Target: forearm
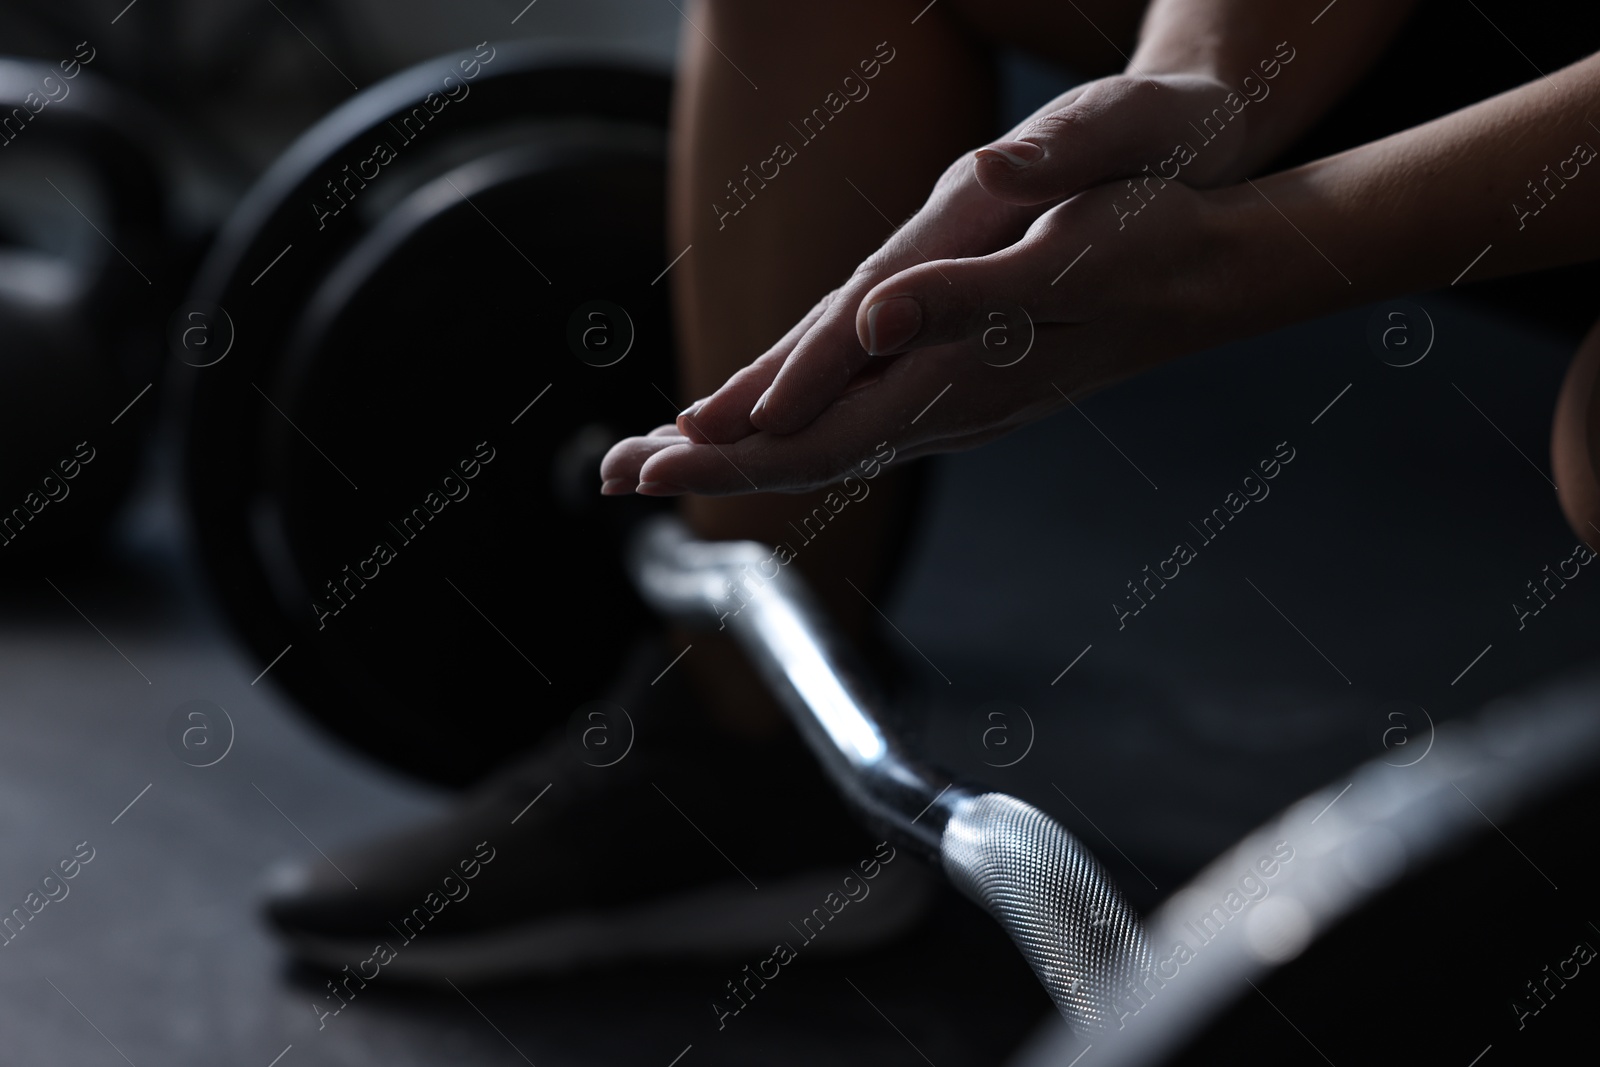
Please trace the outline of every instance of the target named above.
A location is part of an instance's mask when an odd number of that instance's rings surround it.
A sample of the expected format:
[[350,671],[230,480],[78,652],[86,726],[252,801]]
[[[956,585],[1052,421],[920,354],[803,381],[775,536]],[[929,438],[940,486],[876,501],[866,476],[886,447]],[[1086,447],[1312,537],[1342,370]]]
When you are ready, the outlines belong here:
[[1333,105],[1370,67],[1415,5],[1417,0],[1340,0],[1315,17],[1303,5],[1261,0],[1154,0],[1148,10],[1128,73],[1133,76],[1183,73],[1207,75],[1236,90],[1246,101],[1246,143],[1235,166],[1236,176],[1248,175],[1275,157]]
[[1218,259],[1232,286],[1253,285],[1256,308],[1266,307],[1279,324],[1394,295],[1448,286],[1460,278],[1480,280],[1600,258],[1600,133],[1590,116],[1600,114],[1600,58],[1599,54],[1509,92],[1415,128],[1334,156],[1210,194],[1224,250]]

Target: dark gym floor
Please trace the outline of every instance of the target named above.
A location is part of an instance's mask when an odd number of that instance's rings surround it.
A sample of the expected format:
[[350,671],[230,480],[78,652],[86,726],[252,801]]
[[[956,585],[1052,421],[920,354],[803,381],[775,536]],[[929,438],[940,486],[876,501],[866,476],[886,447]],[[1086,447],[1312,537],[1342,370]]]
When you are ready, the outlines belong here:
[[[1369,342],[1370,308],[1189,359],[977,452],[941,461],[898,596],[881,604],[927,720],[926,746],[936,758],[1043,806],[1081,835],[1145,907],[1274,810],[1377,752],[1397,707],[1420,736],[1419,706],[1440,721],[1588,656],[1600,627],[1600,578],[1583,575],[1519,632],[1510,601],[1573,546],[1548,482],[1548,416],[1572,343],[1425,296],[1437,338],[1414,367],[1386,366]],[[377,984],[319,1032],[320,982],[291,973],[254,916],[260,875],[276,859],[333,849],[434,810],[446,801],[334,748],[305,723],[232,642],[190,570],[167,474],[157,462],[108,567],[34,576],[29,600],[7,604],[1,623],[0,900],[18,905],[48,866],[86,840],[95,858],[0,954],[0,1033],[14,1062],[170,1064],[658,1064],[750,1064],[1000,1064],[1049,1005],[1005,939],[965,903],[946,897],[933,922],[902,943],[858,958],[808,962],[719,1034],[706,1004],[725,976],[713,968],[649,969],[492,990],[428,993]],[[237,732],[227,756],[207,769],[180,763],[165,740],[173,709],[194,698],[223,705]],[[1294,450],[1263,501],[1251,504],[1209,545],[1192,529],[1283,441]],[[1121,630],[1112,604],[1184,540],[1198,555]],[[1007,701],[1010,747],[982,746],[974,717]],[[1407,325],[1419,345],[1430,327],[1413,313]]]

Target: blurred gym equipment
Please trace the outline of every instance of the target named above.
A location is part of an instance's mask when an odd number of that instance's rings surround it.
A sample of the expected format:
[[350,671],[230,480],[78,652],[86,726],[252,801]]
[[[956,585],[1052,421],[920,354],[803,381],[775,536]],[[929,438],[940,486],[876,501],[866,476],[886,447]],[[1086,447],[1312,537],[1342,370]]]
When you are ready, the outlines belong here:
[[[620,540],[588,503],[585,473],[618,430],[674,412],[665,310],[650,278],[615,275],[615,264],[668,263],[666,250],[639,244],[660,231],[660,170],[666,80],[629,65],[502,48],[425,64],[359,95],[303,137],[245,199],[203,271],[191,304],[226,347],[187,371],[190,499],[205,555],[236,622],[264,662],[295,644],[310,650],[279,671],[282,682],[333,731],[389,763],[448,782],[475,778],[498,752],[446,742],[419,725],[436,709],[498,694],[511,675],[466,677],[456,667],[492,630],[517,649],[548,650],[584,688],[603,676],[614,647],[643,618],[618,567]],[[1151,972],[1176,920],[1176,903],[1157,915],[1150,937],[1100,865],[1065,829],[1032,806],[917,766],[884,726],[871,689],[789,574],[760,591],[732,627],[788,704],[824,765],[872,823],[941,865],[954,883],[992,912],[1017,942],[1073,1029],[1068,1053],[1122,1028],[1127,996]],[[670,525],[646,525],[635,547],[634,577],[655,607],[683,620],[710,621],[729,581],[768,554],[745,545],[698,545]],[[1165,1055],[1226,1002],[1226,989],[1289,953],[1260,945],[1262,936],[1204,956],[1207,968],[1233,965],[1204,998],[1172,995],[1140,1032]],[[581,580],[586,595],[531,612],[519,601],[554,557]],[[449,577],[439,589],[393,593],[382,574],[428,551]],[[1279,937],[1309,940],[1384,882],[1374,876]],[[1301,854],[1338,850],[1361,870],[1383,861],[1389,838],[1346,834]],[[1415,863],[1467,833],[1459,820],[1415,842]],[[551,701],[527,715],[530,741],[572,697],[548,682]],[[548,394],[559,410],[518,432],[511,428]],[[1266,915],[1282,912],[1311,862],[1302,862]],[[225,486],[206,480],[219,462],[248,475]],[[1436,788],[1396,809],[1423,811],[1440,796]],[[1512,790],[1536,763],[1500,769]]]
[[0,57],[0,339],[0,455],[0,547],[12,556],[65,557],[89,551],[123,498],[139,465],[142,433],[156,406],[148,396],[163,367],[162,326],[182,255],[171,229],[162,147],[168,133],[148,108],[73,58],[54,63]]
[[[1593,866],[1573,850],[1591,831],[1600,797],[1600,723],[1593,700],[1600,678],[1591,669],[1498,702],[1471,720],[1446,724],[1306,797],[1223,853],[1149,916],[1152,965],[1121,989],[1114,1023],[1099,1034],[1049,1024],[1011,1067],[1065,1064],[1094,1046],[1096,1062],[1121,1066],[1225,1062],[1272,1048],[1274,1063],[1344,1062],[1362,1054],[1388,1062],[1477,1055],[1510,1038],[1512,1062],[1550,1062],[1586,1038],[1588,1014],[1558,996],[1593,958],[1600,936],[1587,916],[1596,886]],[[1340,1012],[1359,1000],[1376,1006],[1356,1027]],[[1462,983],[1461,967],[1486,980]],[[1365,975],[1366,990],[1351,986],[1351,975]]]
[[790,713],[805,740],[836,785],[871,827],[940,868],[958,889],[989,912],[1013,939],[1075,1032],[1096,1034],[1115,1020],[1118,994],[1150,965],[1150,948],[1138,917],[1088,849],[1050,816],[1021,800],[976,784],[958,784],[947,774],[920,765],[888,725],[880,689],[830,624],[795,570],[766,573],[761,564],[772,561],[772,550],[755,542],[704,542],[693,539],[677,521],[660,517],[641,527],[633,546],[630,569],[647,600],[669,617],[706,629],[727,619],[728,627]]
[[[234,625],[265,663],[295,645],[273,676],[333,733],[390,764],[440,783],[465,784],[533,741],[590,694],[644,615],[617,561],[620,541],[600,519],[592,472],[605,448],[627,428],[676,413],[663,268],[665,123],[671,82],[659,69],[635,60],[502,44],[426,62],[359,93],[305,133],[244,197],[202,267],[185,311],[206,327],[206,349],[172,367],[184,412],[188,499],[202,556]],[[510,690],[533,694],[494,746],[432,728],[440,709],[485,705]],[[388,574],[423,564],[443,580],[401,583]],[[505,641],[520,652],[509,660],[474,653]]]

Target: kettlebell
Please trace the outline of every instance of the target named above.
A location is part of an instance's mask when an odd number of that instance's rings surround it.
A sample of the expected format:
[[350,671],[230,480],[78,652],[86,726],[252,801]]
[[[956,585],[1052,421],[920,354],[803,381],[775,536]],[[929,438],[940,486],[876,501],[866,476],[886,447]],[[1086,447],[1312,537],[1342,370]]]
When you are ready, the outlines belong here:
[[91,553],[134,478],[143,431],[154,414],[165,314],[172,307],[172,280],[166,266],[167,187],[154,148],[162,139],[148,112],[107,81],[83,68],[90,54],[54,62],[0,57],[0,584],[34,579],[32,569],[4,565],[16,557],[83,558]]

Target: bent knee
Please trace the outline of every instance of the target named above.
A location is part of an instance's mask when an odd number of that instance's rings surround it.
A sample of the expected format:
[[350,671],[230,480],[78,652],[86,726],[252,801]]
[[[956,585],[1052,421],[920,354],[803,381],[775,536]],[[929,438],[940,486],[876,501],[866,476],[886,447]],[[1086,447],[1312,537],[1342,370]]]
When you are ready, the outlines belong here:
[[1597,322],[1582,342],[1570,365],[1558,398],[1551,438],[1552,470],[1563,512],[1576,533],[1592,548],[1600,551],[1600,322]]

